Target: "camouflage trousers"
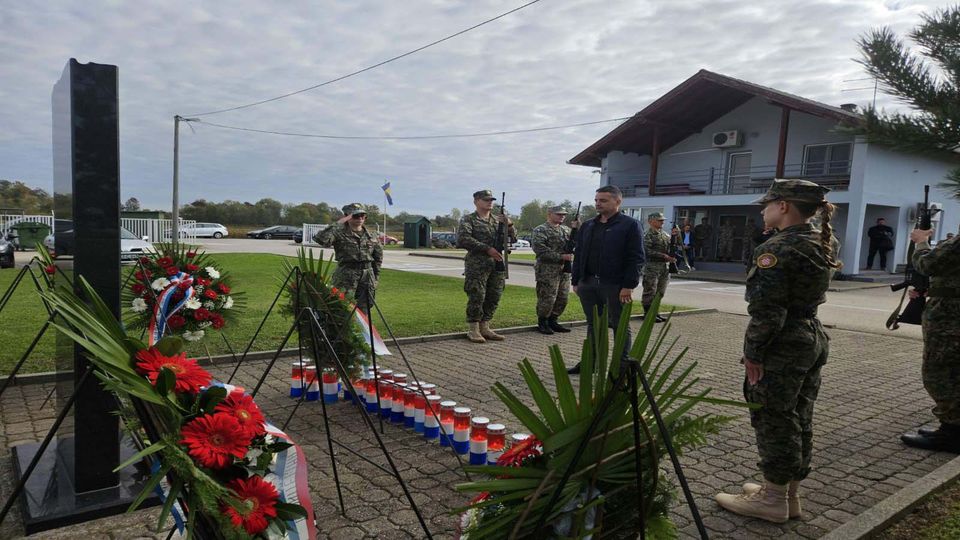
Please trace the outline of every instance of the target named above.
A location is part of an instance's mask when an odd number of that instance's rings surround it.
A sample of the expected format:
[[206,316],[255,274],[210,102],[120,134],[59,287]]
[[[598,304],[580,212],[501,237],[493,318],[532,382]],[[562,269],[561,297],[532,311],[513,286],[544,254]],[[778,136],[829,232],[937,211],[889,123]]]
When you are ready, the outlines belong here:
[[537,303],[536,311],[538,318],[548,318],[561,316],[567,306],[571,279],[571,274],[562,271],[562,264],[556,263],[537,264],[535,268]]
[[821,369],[828,359],[829,339],[818,320],[788,318],[780,334],[768,348],[764,360],[764,376],[757,384],[752,386],[744,380],[744,396],[749,403],[761,404],[761,408],[750,410],[751,423],[755,431],[760,459],[759,466],[766,480],[782,485],[794,480],[802,480],[809,474],[813,445],[813,413],[821,382]]
[[721,238],[718,243],[717,254],[717,259],[732,259],[733,255],[733,238]]
[[649,263],[644,268],[642,275],[642,302],[643,306],[649,306],[653,301],[655,297],[664,297],[669,280],[669,272],[666,263]]
[[469,257],[465,260],[464,289],[467,295],[466,318],[467,322],[473,322],[488,321],[492,319],[496,311],[505,286],[505,273],[495,271],[495,263],[490,257],[476,258]]
[[354,295],[358,308],[362,309],[366,307],[368,299],[375,302],[375,295],[377,284],[377,280],[372,270],[373,269],[353,268],[345,266],[337,266],[331,277],[331,285],[343,291],[348,295]]
[[924,387],[935,403],[933,413],[942,423],[960,426],[960,298],[941,298],[935,297],[928,300],[922,316],[922,325],[924,340],[922,375]]

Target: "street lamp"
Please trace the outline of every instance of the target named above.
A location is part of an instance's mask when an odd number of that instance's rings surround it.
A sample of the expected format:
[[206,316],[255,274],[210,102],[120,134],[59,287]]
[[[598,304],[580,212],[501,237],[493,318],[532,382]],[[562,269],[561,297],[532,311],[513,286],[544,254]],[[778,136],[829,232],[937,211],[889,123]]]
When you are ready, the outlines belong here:
[[179,125],[181,121],[188,122],[200,121],[196,118],[185,118],[175,114],[174,119],[175,123],[174,136],[174,154],[173,177],[172,212],[172,224],[171,228],[172,242],[175,248],[179,237]]

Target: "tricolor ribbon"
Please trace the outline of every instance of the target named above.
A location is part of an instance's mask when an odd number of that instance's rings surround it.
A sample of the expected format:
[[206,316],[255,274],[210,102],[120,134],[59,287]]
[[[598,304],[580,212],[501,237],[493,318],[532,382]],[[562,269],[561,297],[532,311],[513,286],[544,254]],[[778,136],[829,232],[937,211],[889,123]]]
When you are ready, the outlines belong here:
[[[170,283],[156,298],[156,302],[148,328],[148,345],[152,346],[163,337],[167,327],[167,320],[184,306],[194,293],[192,285],[194,279],[190,274],[179,272],[166,278]],[[180,285],[186,283],[187,287],[183,289],[183,298],[171,306],[175,292],[180,289]]]
[[364,311],[351,305],[350,308],[353,309],[366,343],[371,344],[370,328],[373,332],[373,339],[372,339],[374,351],[378,356],[392,355],[376,328],[371,325],[368,320]]

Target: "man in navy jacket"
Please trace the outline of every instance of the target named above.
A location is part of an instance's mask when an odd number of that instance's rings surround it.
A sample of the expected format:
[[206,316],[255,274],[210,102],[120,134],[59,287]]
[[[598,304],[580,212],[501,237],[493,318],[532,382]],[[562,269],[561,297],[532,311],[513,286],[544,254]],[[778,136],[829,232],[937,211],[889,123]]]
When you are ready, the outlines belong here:
[[[572,289],[579,297],[588,322],[588,336],[593,334],[593,311],[595,307],[600,314],[607,310],[609,328],[617,329],[623,304],[632,301],[632,294],[640,280],[640,268],[645,262],[640,224],[634,219],[620,213],[622,194],[618,187],[607,185],[596,190],[595,203],[598,215],[582,225],[578,233],[572,268]],[[580,363],[567,371],[572,374],[580,373]],[[626,337],[628,351],[631,338],[629,325]]]

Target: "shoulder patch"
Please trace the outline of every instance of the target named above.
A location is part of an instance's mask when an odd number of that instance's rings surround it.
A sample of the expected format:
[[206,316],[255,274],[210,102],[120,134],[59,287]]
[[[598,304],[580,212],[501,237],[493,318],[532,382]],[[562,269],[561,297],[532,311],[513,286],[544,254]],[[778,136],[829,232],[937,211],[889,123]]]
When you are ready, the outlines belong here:
[[771,253],[763,253],[757,257],[756,263],[757,267],[764,269],[772,268],[777,265],[778,261],[777,257]]

